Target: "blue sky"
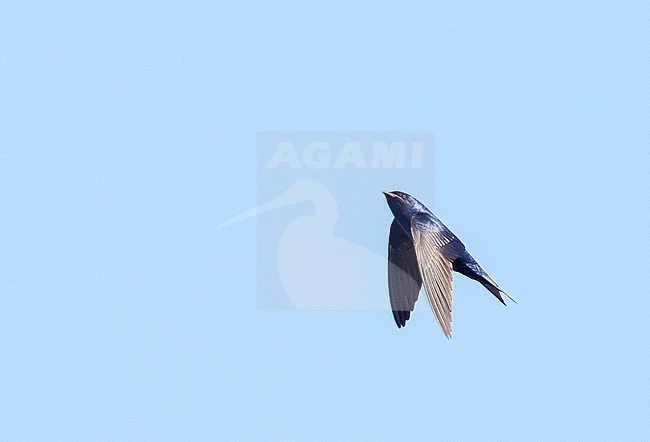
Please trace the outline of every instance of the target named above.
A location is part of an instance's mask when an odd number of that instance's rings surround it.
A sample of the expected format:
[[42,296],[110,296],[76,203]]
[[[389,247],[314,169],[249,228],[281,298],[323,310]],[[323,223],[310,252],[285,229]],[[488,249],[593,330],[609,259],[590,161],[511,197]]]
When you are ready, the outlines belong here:
[[[597,4],[494,2],[389,3],[385,2],[223,2],[4,2],[0,7],[0,208],[0,433],[3,439],[231,439],[464,440],[647,439],[650,359],[648,276],[650,231],[650,116],[648,2]],[[404,180],[404,188],[428,202],[518,304],[504,308],[474,281],[454,278],[454,339],[445,340],[427,308],[418,309],[406,328],[398,331],[389,312],[258,311],[255,220],[217,230],[219,223],[257,204],[256,134],[260,131],[431,131],[435,133],[435,187]],[[358,206],[367,212],[364,242],[381,251],[385,246],[390,214],[378,189]],[[355,241],[343,228],[336,234]]]

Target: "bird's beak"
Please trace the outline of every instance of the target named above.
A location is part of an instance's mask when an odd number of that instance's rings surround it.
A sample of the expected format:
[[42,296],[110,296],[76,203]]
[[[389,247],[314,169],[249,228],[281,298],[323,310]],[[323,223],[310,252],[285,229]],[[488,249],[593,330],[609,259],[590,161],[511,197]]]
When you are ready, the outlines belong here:
[[390,197],[394,198],[398,198],[398,195],[395,194],[388,191],[382,191],[383,194]]

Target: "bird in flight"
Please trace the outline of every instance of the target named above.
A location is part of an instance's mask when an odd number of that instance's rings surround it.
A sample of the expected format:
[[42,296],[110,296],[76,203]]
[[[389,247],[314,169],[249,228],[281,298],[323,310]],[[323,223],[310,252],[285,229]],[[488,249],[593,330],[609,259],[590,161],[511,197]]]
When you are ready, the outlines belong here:
[[458,272],[480,283],[502,303],[506,305],[501,294],[505,295],[514,302],[482,268],[466,250],[464,245],[435,215],[413,196],[400,191],[384,192],[388,205],[394,216],[390,229],[388,249],[388,284],[392,313],[398,328],[405,326],[414,307],[423,283],[432,310],[445,336],[451,339],[452,285],[452,271]]

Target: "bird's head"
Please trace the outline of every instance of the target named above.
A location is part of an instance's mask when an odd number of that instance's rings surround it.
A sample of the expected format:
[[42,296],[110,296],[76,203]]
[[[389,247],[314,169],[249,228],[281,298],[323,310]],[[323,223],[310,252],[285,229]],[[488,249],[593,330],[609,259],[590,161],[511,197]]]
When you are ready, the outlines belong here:
[[424,207],[416,198],[404,192],[398,191],[383,191],[390,209],[396,218],[405,217],[409,218],[422,210]]

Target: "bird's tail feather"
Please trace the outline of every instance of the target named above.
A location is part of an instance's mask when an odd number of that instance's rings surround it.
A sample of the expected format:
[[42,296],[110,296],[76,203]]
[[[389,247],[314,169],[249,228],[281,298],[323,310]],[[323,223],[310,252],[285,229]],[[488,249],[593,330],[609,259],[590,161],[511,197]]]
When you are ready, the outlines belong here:
[[500,288],[497,284],[488,277],[486,275],[482,275],[482,277],[480,281],[483,286],[489,291],[504,305],[506,304],[501,294],[503,294],[513,302],[516,304],[517,302]]

